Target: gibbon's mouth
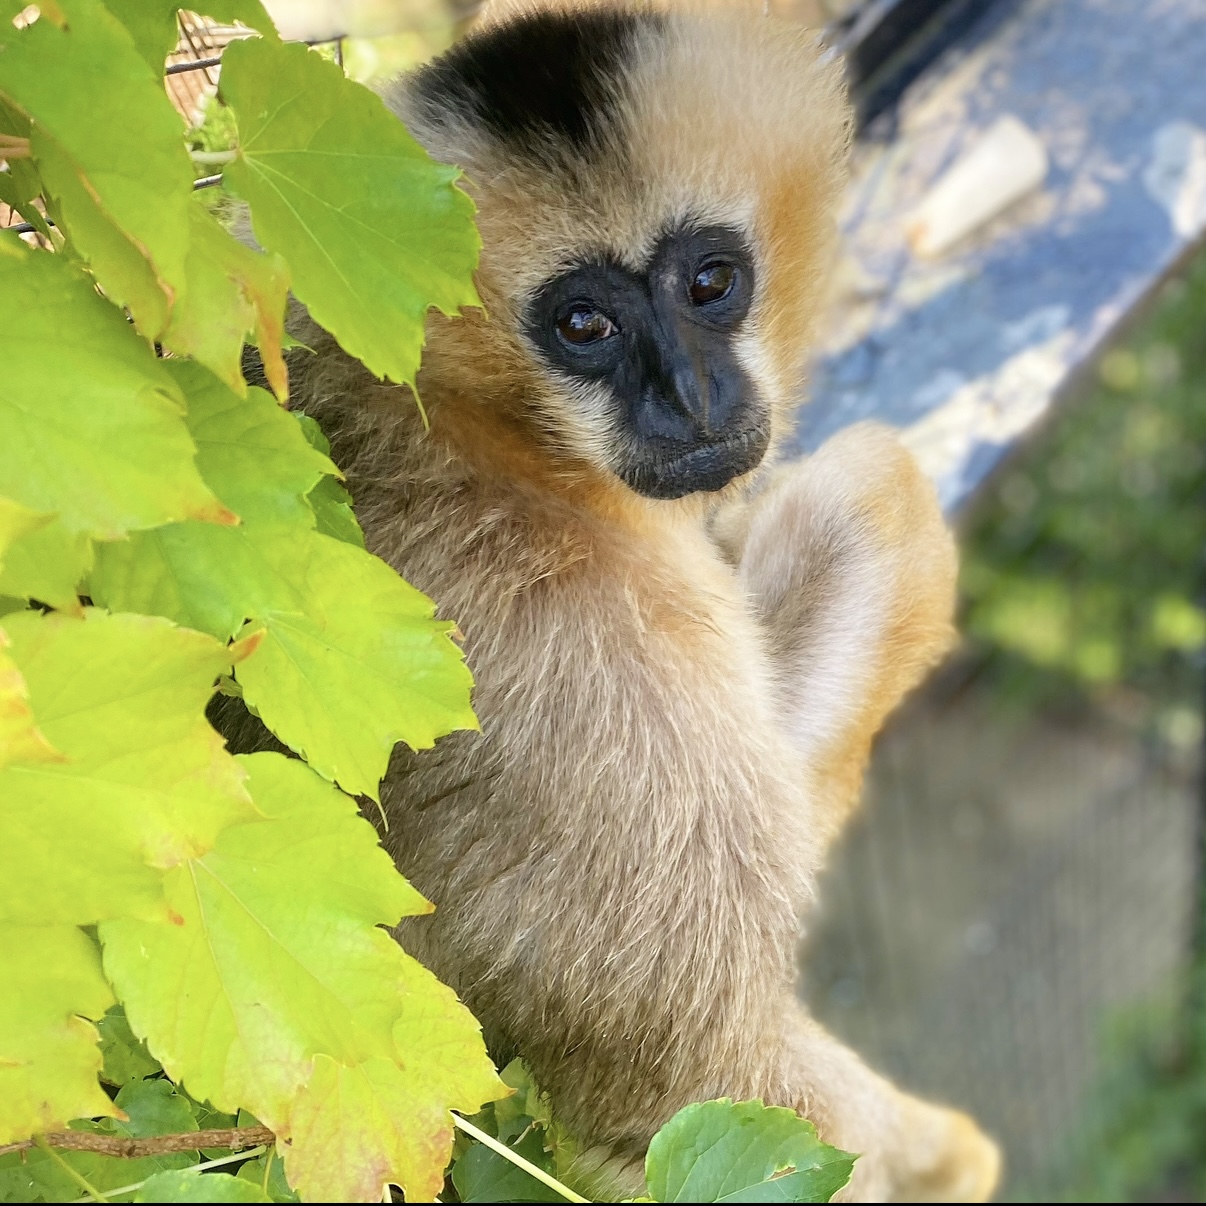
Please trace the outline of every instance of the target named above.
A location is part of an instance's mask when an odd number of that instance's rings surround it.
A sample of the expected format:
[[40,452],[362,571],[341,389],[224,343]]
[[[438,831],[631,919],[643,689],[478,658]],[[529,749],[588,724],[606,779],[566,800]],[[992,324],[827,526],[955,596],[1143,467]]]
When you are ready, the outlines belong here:
[[758,428],[714,443],[698,446],[676,456],[648,458],[619,472],[628,487],[647,497],[664,500],[672,500],[697,492],[714,492],[720,490],[735,478],[754,469],[763,459],[769,444],[769,429]]

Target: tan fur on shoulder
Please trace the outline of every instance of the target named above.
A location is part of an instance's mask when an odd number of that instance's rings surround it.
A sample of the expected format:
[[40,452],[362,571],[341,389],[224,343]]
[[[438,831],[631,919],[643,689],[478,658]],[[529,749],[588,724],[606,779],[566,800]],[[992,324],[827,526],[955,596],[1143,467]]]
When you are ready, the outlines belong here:
[[[675,12],[656,27],[639,26],[623,71],[614,125],[589,157],[514,155],[470,113],[432,114],[405,85],[392,101],[436,156],[463,165],[484,240],[479,286],[486,312],[432,321],[419,388],[432,423],[425,431],[407,391],[376,382],[317,331],[318,356],[295,367],[299,402],[322,421],[351,485],[370,546],[461,624],[482,732],[454,734],[426,753],[398,749],[383,789],[390,853],[438,909],[401,927],[399,939],[456,989],[483,1023],[496,1059],[523,1054],[561,1119],[581,1137],[597,1175],[636,1190],[643,1151],[660,1124],[688,1102],[723,1096],[790,1105],[816,1121],[824,1137],[859,1153],[850,1200],[984,1198],[996,1180],[997,1152],[967,1118],[905,1096],[820,1029],[795,1003],[793,952],[826,845],[853,803],[874,730],[950,641],[955,556],[931,489],[891,434],[868,426],[844,433],[747,502],[744,483],[666,503],[637,495],[606,468],[608,430],[585,396],[544,367],[521,333],[523,311],[541,283],[591,251],[637,265],[662,232],[685,220],[733,224],[751,240],[759,285],[740,337],[740,359],[773,411],[775,439],[787,430],[829,255],[849,127],[838,66],[821,63],[810,33],[754,15]],[[512,22],[524,6],[494,6],[485,22]]]

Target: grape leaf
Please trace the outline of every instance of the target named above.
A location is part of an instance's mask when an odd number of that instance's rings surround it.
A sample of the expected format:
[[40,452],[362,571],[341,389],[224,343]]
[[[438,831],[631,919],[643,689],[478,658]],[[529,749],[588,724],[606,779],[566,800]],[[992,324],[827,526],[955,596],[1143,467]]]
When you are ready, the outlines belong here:
[[275,1202],[299,1202],[300,1198],[295,1191],[291,1189],[286,1179],[282,1160],[276,1156],[274,1148],[240,1166],[237,1176],[262,1186],[267,1174],[267,1191],[270,1199]]
[[127,1121],[113,1124],[116,1129],[133,1137],[148,1137],[157,1135],[185,1133],[199,1129],[189,1102],[170,1082],[162,1079],[133,1079],[121,1088],[116,1099],[117,1103],[127,1115]]
[[[62,199],[71,235],[109,297],[130,308],[140,330],[149,339],[161,334],[169,306],[183,287],[192,169],[181,136],[180,123],[156,73],[151,71],[130,35],[98,0],[59,0],[68,22],[62,27],[42,19],[21,30],[0,22],[0,96],[35,122],[34,157],[49,191]],[[137,257],[149,262],[162,297],[151,301]],[[127,239],[136,254],[117,255],[118,237]],[[38,141],[43,133],[62,155],[46,154],[49,143]],[[94,211],[86,217],[80,206]]]
[[38,727],[29,703],[27,684],[8,652],[9,639],[4,629],[0,627],[0,770],[12,763],[35,764],[62,760],[63,756],[54,749]]
[[262,645],[235,673],[247,702],[282,741],[346,790],[376,799],[393,745],[400,739],[413,748],[430,748],[437,738],[453,730],[479,727],[468,700],[472,677],[450,635],[455,625],[433,620],[435,605],[377,558],[352,545],[315,533],[302,549],[277,544],[264,550],[282,576],[288,574],[304,604],[304,613],[276,612],[250,622],[244,635],[263,631]]
[[198,465],[208,485],[240,518],[243,523],[275,523],[313,528],[313,517],[302,498],[322,475],[339,472],[326,454],[312,447],[290,414],[275,404],[266,392],[253,388],[244,401],[196,366],[175,362],[169,368],[188,399],[187,423],[198,448]]
[[[565,1200],[562,1194],[532,1177],[522,1169],[483,1144],[471,1143],[456,1161],[452,1171],[452,1179],[462,1203],[561,1202]],[[547,1172],[553,1173],[553,1161],[543,1145],[543,1128],[533,1125],[512,1147],[523,1158]]]
[[[178,4],[173,0],[105,0],[106,6],[127,29],[146,62],[158,74],[162,72],[167,55],[176,47],[179,37],[177,17]],[[259,0],[209,0],[189,9],[224,24],[240,23],[268,35],[275,35],[275,27]]]
[[448,1106],[473,1110],[494,1090],[479,1071],[475,1089],[449,1102],[445,1094],[432,1086],[428,1077],[445,1069],[423,1050],[424,1035],[415,1034],[403,1068],[390,1059],[374,1058],[350,1067],[322,1055],[315,1057],[313,1075],[301,1094],[291,1116],[290,1143],[283,1153],[287,1175],[305,1201],[377,1200],[385,1182],[401,1185],[408,1201],[432,1201],[439,1192],[452,1148],[453,1132]]
[[56,520],[54,515],[34,511],[8,499],[0,498],[0,595],[32,598],[57,607],[79,611],[75,587],[91,562],[91,543],[82,535],[69,535]]
[[365,548],[364,534],[354,513],[350,494],[335,476],[325,475],[305,497],[314,513],[317,530],[323,534],[361,548]]
[[232,518],[205,486],[193,461],[193,447],[183,417],[183,398],[168,372],[116,311],[58,256],[26,247],[16,236],[0,236],[0,329],[21,330],[22,338],[8,341],[0,384],[0,494],[40,512],[57,512],[67,531],[114,539],[128,530],[188,518],[227,522]]
[[43,177],[47,209],[65,239],[66,247],[105,287],[108,298],[116,304],[128,308],[142,334],[155,339],[166,327],[170,298],[154,269],[135,240],[107,215],[59,143],[41,126],[35,128],[31,142],[35,161]]
[[273,1201],[258,1184],[231,1174],[217,1171],[203,1173],[192,1170],[161,1172],[149,1178],[137,1193],[133,1200],[139,1203],[260,1203]]
[[93,598],[113,609],[155,613],[226,639],[238,631],[248,616],[265,615],[274,610],[302,610],[304,603],[292,583],[286,556],[283,576],[264,554],[263,544],[293,548],[304,541],[316,521],[303,497],[323,475],[337,470],[327,457],[309,445],[295,421],[263,391],[252,387],[244,400],[199,366],[176,361],[168,367],[188,397],[187,421],[198,450],[198,466],[210,486],[243,520],[237,528],[189,522],[133,534],[129,541],[100,546],[92,580]]
[[[29,703],[27,684],[8,652],[9,639],[4,629],[0,627],[0,770],[10,763],[19,761],[32,764],[57,760],[62,757],[50,744],[37,726]],[[8,499],[0,498],[0,587],[5,583],[5,569],[18,542],[45,525],[49,518]]]
[[288,284],[287,271],[281,257],[259,253],[239,242],[221,226],[197,197],[189,208],[189,246],[185,264],[187,287],[173,311],[162,341],[168,348],[182,355],[192,355],[241,395],[246,389],[241,369],[241,356],[245,334],[253,334],[259,347],[265,373],[276,395],[283,400],[287,392],[287,372],[281,349]]
[[16,540],[9,548],[0,571],[0,594],[33,599],[62,610],[79,613],[79,585],[91,566],[93,557],[93,544],[86,534],[69,532],[55,516],[47,515],[44,523]]
[[151,1057],[145,1046],[131,1031],[123,1009],[119,1006],[113,1006],[98,1022],[103,1063],[101,1077],[105,1082],[120,1087],[133,1080],[139,1080],[153,1076],[162,1070],[159,1063]]
[[171,367],[189,397],[188,422],[198,450],[198,466],[223,503],[244,520],[235,529],[188,522],[134,534],[128,542],[98,546],[96,568],[91,579],[94,598],[112,608],[156,613],[225,638],[239,631],[263,633],[263,643],[236,675],[247,700],[279,738],[348,791],[375,797],[393,745],[400,739],[419,749],[453,729],[477,727],[468,699],[472,678],[449,634],[454,625],[433,620],[434,604],[365,550],[314,531],[315,518],[304,497],[323,475],[338,472],[326,456],[308,443],[304,430],[262,391],[251,389],[245,402],[195,365]]
[[15,761],[0,771],[0,918],[21,923],[54,922],[90,923],[113,915],[163,916],[162,871],[208,849],[223,826],[256,815],[243,786],[244,773],[203,717],[215,678],[231,664],[232,651],[208,637],[147,616],[112,616],[89,609],[81,619],[27,612],[4,617],[13,659],[27,682],[30,703],[45,737],[64,757],[56,762]]
[[337,65],[299,45],[248,39],[227,48],[220,87],[223,98],[236,113],[240,135],[239,158],[224,170],[224,184],[250,204],[255,235],[263,246],[281,254],[289,264],[294,290],[314,318],[378,376],[413,384],[422,346],[425,315],[431,305],[450,315],[463,306],[479,304],[472,282],[480,245],[469,197],[454,185],[458,170],[433,162],[375,94],[346,78]]
[[685,1106],[656,1133],[646,1155],[646,1176],[650,1200],[658,1202],[825,1202],[849,1180],[855,1157],[820,1142],[812,1124],[788,1108],[764,1106],[759,1100],[735,1103],[727,1098]]
[[[265,819],[228,828],[211,851],[165,876],[166,894],[179,922],[118,920],[101,925],[105,967],[123,998],[134,1032],[144,1036],[171,1076],[222,1110],[245,1104],[286,1144],[289,1177],[304,1197],[314,1198],[319,1180],[333,1201],[378,1198],[385,1179],[405,1185],[411,1200],[440,1181],[452,1138],[448,1108],[472,1109],[506,1091],[490,1068],[477,1024],[449,990],[412,960],[379,926],[431,908],[397,873],[353,802],[298,762],[272,753],[241,758],[250,772],[250,790]],[[318,1167],[354,1132],[359,1156],[338,1167]],[[382,1114],[383,1102],[406,1106],[415,1120]],[[187,981],[191,992],[182,997],[177,986]]]
[[0,1145],[61,1126],[74,1117],[119,1113],[96,1081],[101,1063],[96,1027],[85,1018],[99,1018],[113,1001],[112,993],[102,974],[96,946],[74,926],[17,926],[0,923],[0,965],[5,971],[0,983]]
[[0,571],[7,561],[12,545],[23,537],[48,523],[52,517],[35,511],[9,499],[0,497]]
[[[315,515],[317,531],[363,548],[365,543],[363,532],[354,513],[350,494],[341,483],[338,472],[323,477],[306,497]],[[299,423],[309,443],[324,455],[329,455],[330,445],[319,425],[312,417],[295,411],[294,416]]]

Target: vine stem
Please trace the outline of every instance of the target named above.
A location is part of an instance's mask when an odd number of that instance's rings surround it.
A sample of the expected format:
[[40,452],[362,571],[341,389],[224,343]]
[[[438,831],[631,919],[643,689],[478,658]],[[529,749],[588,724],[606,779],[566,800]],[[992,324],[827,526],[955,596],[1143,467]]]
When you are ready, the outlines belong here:
[[70,1178],[86,1191],[88,1196],[82,1201],[103,1201],[103,1197],[80,1172],[72,1167],[40,1136],[35,1136],[34,1141],[39,1149],[43,1150]]
[[[199,1163],[183,1171],[203,1172],[233,1162],[254,1159],[268,1150],[266,1145],[249,1150]],[[108,1198],[137,1191],[145,1185],[145,1179],[136,1183],[98,1192],[91,1198],[75,1199],[72,1206],[98,1200],[102,1201]]]
[[568,1201],[576,1203],[587,1203],[591,1200],[581,1196],[549,1174],[527,1160],[506,1145],[458,1115],[454,1113],[452,1117],[455,1126],[469,1135],[559,1194]]
[[136,1158],[216,1147],[237,1149],[266,1144],[274,1140],[274,1134],[266,1127],[244,1127],[205,1130],[142,1138],[133,1138],[82,1131],[52,1132],[34,1138],[0,1146],[0,1156],[35,1146],[92,1152],[124,1158]]

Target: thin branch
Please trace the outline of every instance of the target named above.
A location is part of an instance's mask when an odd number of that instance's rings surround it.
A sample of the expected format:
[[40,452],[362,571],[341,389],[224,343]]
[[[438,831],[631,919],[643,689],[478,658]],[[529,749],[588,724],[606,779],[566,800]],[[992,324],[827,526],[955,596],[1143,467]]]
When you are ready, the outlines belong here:
[[272,1143],[276,1137],[269,1129],[261,1126],[214,1129],[142,1138],[133,1138],[82,1131],[55,1132],[0,1146],[0,1156],[37,1146],[98,1153],[131,1159],[210,1148],[230,1148],[236,1150]]
[[461,1117],[454,1113],[452,1116],[454,1125],[469,1135],[559,1194],[568,1201],[576,1203],[588,1203],[591,1199],[584,1198],[549,1174],[525,1159],[508,1146]]

